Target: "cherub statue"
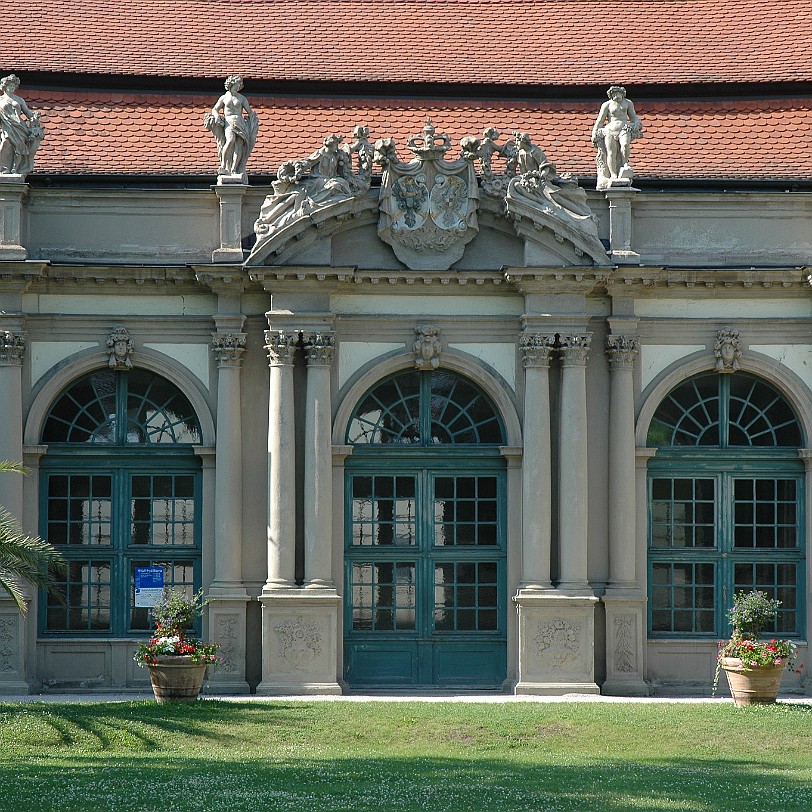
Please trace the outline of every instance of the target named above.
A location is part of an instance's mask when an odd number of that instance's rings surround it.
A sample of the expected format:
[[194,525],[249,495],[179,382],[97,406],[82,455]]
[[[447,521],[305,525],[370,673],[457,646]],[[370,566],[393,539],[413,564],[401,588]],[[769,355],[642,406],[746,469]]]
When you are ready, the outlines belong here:
[[633,103],[626,96],[625,88],[621,86],[611,86],[607,92],[608,100],[601,107],[592,131],[592,140],[597,150],[596,161],[598,175],[597,189],[602,190],[614,185],[630,185],[634,174],[629,163],[630,144],[632,140],[642,137],[642,123],[636,114]]
[[40,122],[40,114],[31,111],[24,100],[16,94],[20,84],[19,78],[12,74],[0,79],[0,174],[26,175],[33,170],[34,156],[45,134]]
[[258,117],[252,110],[245,97],[239,92],[243,87],[243,80],[239,75],[228,76],[225,82],[226,92],[218,99],[211,111],[204,117],[204,126],[212,132],[216,140],[220,162],[218,183],[222,183],[224,177],[236,178],[243,182],[247,179],[246,172],[246,164],[257,138],[258,124]]

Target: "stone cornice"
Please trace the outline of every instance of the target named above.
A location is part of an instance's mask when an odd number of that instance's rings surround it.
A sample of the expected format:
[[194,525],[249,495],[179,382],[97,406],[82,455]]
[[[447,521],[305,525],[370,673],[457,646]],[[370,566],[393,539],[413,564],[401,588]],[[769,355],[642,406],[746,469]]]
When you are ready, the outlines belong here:
[[789,289],[800,290],[809,286],[810,269],[806,267],[777,268],[705,269],[681,269],[665,267],[646,267],[624,266],[614,270],[606,284],[607,293],[614,297],[644,295],[656,289],[660,296],[664,290],[684,292],[690,290],[693,297],[703,290],[715,290],[723,289],[745,291],[759,291],[763,290],[784,291]]
[[192,266],[195,273],[196,280],[201,284],[206,286],[214,293],[221,295],[239,295],[243,293],[248,285],[249,280],[241,265],[230,266],[224,265],[222,266]]
[[588,295],[597,287],[606,284],[611,272],[610,268],[575,266],[577,267],[539,268],[507,267],[503,269],[506,280],[514,286],[518,292],[525,294],[543,294],[547,295],[566,294]]
[[0,261],[0,292],[9,291],[13,293],[20,294],[27,292],[31,285],[41,279],[45,273],[49,263],[45,261]]

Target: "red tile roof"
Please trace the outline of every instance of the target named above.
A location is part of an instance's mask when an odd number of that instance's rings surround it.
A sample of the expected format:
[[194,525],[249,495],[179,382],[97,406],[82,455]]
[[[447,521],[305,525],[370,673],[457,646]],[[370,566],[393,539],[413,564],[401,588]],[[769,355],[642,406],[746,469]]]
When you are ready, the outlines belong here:
[[[589,136],[602,99],[586,102],[539,102],[462,100],[273,98],[247,95],[260,119],[259,139],[248,164],[249,174],[274,173],[283,160],[309,155],[327,134],[335,132],[349,137],[357,124],[369,125],[372,139],[395,137],[403,160],[412,157],[405,148],[406,137],[421,130],[427,115],[431,115],[439,132],[447,132],[454,142],[453,153],[458,154],[458,140],[465,135],[480,135],[486,126],[495,126],[508,136],[513,129],[529,132],[561,170],[594,177],[594,151]],[[36,173],[123,173],[214,174],[217,164],[215,141],[202,122],[217,95],[111,93],[102,91],[28,91],[23,94],[33,109],[41,111],[46,137],[36,157]],[[812,98],[797,99],[634,102],[644,125],[644,137],[632,145],[632,162],[639,178],[812,179]]]
[[387,0],[377,4],[341,0],[91,0],[26,0],[24,13],[4,14],[0,62],[7,71],[33,71],[178,77],[221,77],[239,71],[246,79],[408,82],[440,82],[557,85],[611,84],[812,81],[812,2],[808,0],[539,0]]

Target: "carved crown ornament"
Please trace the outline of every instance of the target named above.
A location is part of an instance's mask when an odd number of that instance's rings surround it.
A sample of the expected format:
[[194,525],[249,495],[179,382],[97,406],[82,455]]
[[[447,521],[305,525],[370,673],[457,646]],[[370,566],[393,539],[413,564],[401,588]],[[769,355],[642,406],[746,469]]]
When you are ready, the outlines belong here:
[[308,366],[329,366],[333,363],[335,350],[335,333],[330,331],[303,333],[304,349]]
[[212,335],[212,349],[215,354],[219,366],[236,366],[240,364],[243,355],[246,349],[246,334],[238,332],[214,332]]
[[626,335],[609,335],[606,340],[606,352],[612,369],[633,369],[636,357],[639,353],[640,345],[639,337]]
[[0,330],[0,366],[16,366],[21,365],[25,349],[26,334],[12,331]]
[[523,332],[519,341],[519,346],[522,356],[522,361],[525,368],[532,367],[549,367],[551,354],[555,346],[556,338],[555,334],[547,334],[531,332]]
[[284,256],[292,239],[301,240],[304,230],[311,227],[329,232],[328,222],[337,223],[373,212],[377,203],[369,193],[374,165],[382,170],[381,188],[377,202],[379,235],[408,269],[418,271],[446,271],[462,257],[465,245],[477,235],[480,194],[490,201],[487,208],[510,221],[519,235],[538,240],[539,232],[547,228],[558,243],[568,244],[574,257],[585,257],[584,264],[611,265],[597,232],[597,220],[588,205],[586,193],[571,175],[559,172],[528,132],[516,132],[503,142],[499,131],[490,126],[481,137],[467,136],[460,139],[458,156],[449,159],[453,141],[428,118],[421,131],[407,138],[405,148],[412,154],[407,161],[401,158],[394,138],[380,138],[371,144],[369,127],[357,125],[350,139],[336,133],[325,136],[321,146],[305,158],[286,160],[279,168],[272,193],[266,197],[254,226],[257,240],[246,263],[254,266]]

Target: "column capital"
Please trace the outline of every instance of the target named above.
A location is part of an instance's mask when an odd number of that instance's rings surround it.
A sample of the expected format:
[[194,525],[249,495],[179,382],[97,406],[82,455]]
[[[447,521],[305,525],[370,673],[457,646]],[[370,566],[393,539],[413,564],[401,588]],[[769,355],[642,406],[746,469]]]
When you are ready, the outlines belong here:
[[555,344],[555,335],[528,331],[524,331],[520,336],[519,347],[522,354],[522,363],[525,368],[534,367],[549,367],[550,361],[550,356]]
[[246,348],[246,334],[239,332],[212,332],[212,349],[216,356],[218,367],[239,367]]
[[18,332],[6,330],[0,330],[0,366],[21,366],[25,348],[26,334],[22,332]]
[[299,342],[299,332],[287,332],[283,330],[273,331],[269,330],[265,332],[265,348],[268,353],[270,366],[293,365],[294,354]]
[[561,335],[559,339],[562,364],[564,367],[571,366],[585,366],[587,361],[591,345],[592,333],[588,332],[568,335]]
[[334,360],[335,348],[335,333],[331,331],[325,331],[321,332],[303,332],[304,349],[308,367],[315,366],[331,366]]
[[632,335],[609,335],[606,340],[606,353],[609,359],[610,367],[612,370],[621,369],[634,369],[635,357],[639,354],[640,342],[639,337]]

